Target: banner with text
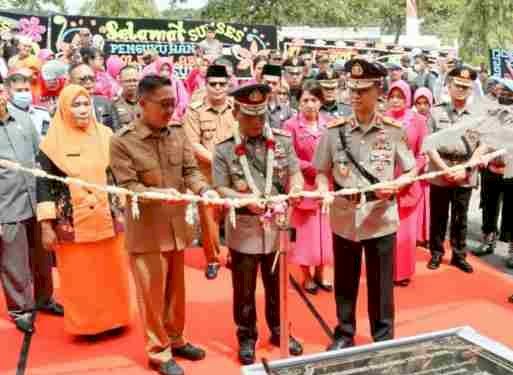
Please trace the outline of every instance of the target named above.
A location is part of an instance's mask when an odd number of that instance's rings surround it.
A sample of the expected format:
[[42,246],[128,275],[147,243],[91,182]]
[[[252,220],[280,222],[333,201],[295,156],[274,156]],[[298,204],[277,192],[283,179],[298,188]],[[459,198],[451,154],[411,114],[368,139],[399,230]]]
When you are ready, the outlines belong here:
[[263,53],[268,50],[277,48],[277,28],[272,26],[247,25],[228,23],[213,23],[197,21],[183,20],[148,19],[135,19],[71,16],[56,15],[52,17],[52,46],[56,52],[63,51],[78,37],[78,33],[81,28],[88,28],[93,36],[93,44],[103,49],[105,55],[117,55],[129,62],[142,62],[142,57],[145,51],[152,49],[156,50],[160,56],[168,57],[174,60],[176,74],[180,78],[185,78],[195,62],[193,56],[197,44],[205,39],[208,25],[214,26],[216,30],[216,38],[223,43],[223,54],[233,62],[238,76],[246,76],[250,70],[251,60],[255,55]]
[[497,77],[513,79],[513,71],[512,67],[513,63],[513,51],[509,51],[499,48],[494,49],[490,49],[490,65],[491,75]]

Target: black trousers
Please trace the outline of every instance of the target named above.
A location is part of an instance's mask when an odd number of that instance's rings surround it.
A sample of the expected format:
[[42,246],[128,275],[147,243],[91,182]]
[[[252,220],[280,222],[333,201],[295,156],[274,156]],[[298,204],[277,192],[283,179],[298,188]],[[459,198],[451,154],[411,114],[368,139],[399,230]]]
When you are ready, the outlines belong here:
[[513,242],[513,178],[508,179],[504,179],[503,182],[504,195],[503,196],[503,203],[502,218],[500,236],[499,240],[506,242]]
[[482,209],[482,232],[486,235],[498,232],[498,220],[500,212],[502,197],[504,186],[504,179],[502,175],[494,173],[487,169],[486,169],[481,172],[481,200],[480,205]]
[[257,280],[258,268],[260,267],[265,293],[265,312],[267,324],[272,334],[276,335],[280,334],[279,269],[279,264],[276,268],[275,272],[271,273],[273,263],[275,257],[275,253],[250,255],[241,253],[230,248],[231,259],[232,263],[231,266],[233,290],[233,310],[234,320],[237,327],[237,336],[240,343],[249,339],[257,340],[258,336],[257,327],[256,304],[255,295]]
[[34,289],[34,298],[38,307],[50,301],[53,295],[52,267],[53,263],[53,253],[48,251],[43,248],[42,242],[41,225],[35,220],[30,221],[27,234],[31,250],[29,257],[33,277]]
[[375,342],[394,338],[394,301],[393,284],[394,250],[396,234],[357,242],[351,241],[334,234],[334,285],[338,324],[335,331],[336,339],[352,339],[356,331],[356,310],[361,271],[362,249],[365,251],[366,271],[368,290],[368,310],[371,332]]
[[431,205],[430,228],[430,249],[432,254],[444,255],[444,249],[443,244],[445,239],[449,215],[449,209],[451,214],[450,233],[450,239],[454,257],[459,257],[464,258],[466,255],[467,218],[470,200],[472,192],[472,188],[462,187],[443,187],[435,185],[431,185],[430,194]]

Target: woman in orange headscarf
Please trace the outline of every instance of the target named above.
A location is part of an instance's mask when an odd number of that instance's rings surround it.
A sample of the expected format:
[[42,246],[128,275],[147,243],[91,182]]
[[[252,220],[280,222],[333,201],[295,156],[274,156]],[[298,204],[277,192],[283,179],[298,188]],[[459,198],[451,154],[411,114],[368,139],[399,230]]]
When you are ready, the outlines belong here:
[[[85,335],[94,335],[126,326],[130,320],[130,311],[127,262],[123,250],[123,227],[121,203],[118,198],[107,193],[74,185],[68,185],[40,177],[37,182],[37,217],[42,224],[43,244],[46,248],[55,250],[60,278],[60,293],[65,311],[65,328],[70,334]],[[109,141],[112,134],[111,130],[96,121],[92,113],[92,105],[90,95],[82,86],[70,85],[63,89],[59,97],[58,108],[47,134],[40,145],[38,160],[43,170],[54,175],[74,177],[93,183],[104,185],[109,183]]]
[[42,65],[40,60],[32,54],[26,58],[17,62],[16,65],[16,69],[23,71],[26,70],[31,73],[30,74],[31,90],[33,98],[33,104],[38,105],[40,104],[42,93],[42,86],[41,69]]

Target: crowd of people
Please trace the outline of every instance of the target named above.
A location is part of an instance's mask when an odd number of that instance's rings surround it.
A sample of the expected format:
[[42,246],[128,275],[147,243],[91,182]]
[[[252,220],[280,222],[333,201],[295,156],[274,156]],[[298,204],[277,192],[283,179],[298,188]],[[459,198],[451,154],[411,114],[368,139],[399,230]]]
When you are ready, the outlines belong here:
[[[127,64],[92,47],[88,29],[80,31],[79,45],[58,58],[48,49],[33,55],[28,39],[21,37],[13,48],[4,48],[0,68],[3,84],[0,99],[0,157],[62,177],[73,177],[101,185],[114,184],[136,192],[176,193],[189,191],[207,198],[254,198],[305,191],[325,192],[347,188],[361,189],[379,182],[399,181],[387,188],[335,198],[328,215],[317,198],[294,198],[289,201],[294,244],[287,260],[302,269],[304,291],[310,294],[334,293],[338,323],[329,351],[353,346],[356,327],[356,309],[363,251],[365,255],[371,333],[376,342],[394,338],[394,287],[407,287],[414,278],[418,245],[432,252],[427,267],[433,271],[442,265],[448,221],[450,217],[451,266],[472,274],[466,242],[469,204],[473,192],[480,185],[483,216],[483,243],[475,255],[493,254],[498,239],[510,244],[506,264],[513,269],[513,202],[509,193],[513,179],[503,178],[505,159],[495,159],[476,168],[454,171],[449,168],[462,163],[481,160],[488,148],[471,137],[456,139],[451,147],[425,151],[422,144],[428,136],[474,118],[486,108],[513,103],[513,81],[489,77],[483,67],[478,71],[449,55],[434,60],[420,50],[404,55],[398,64],[376,62],[372,56],[354,56],[347,61],[332,61],[329,55],[303,51],[299,56],[287,57],[279,51],[268,51],[254,58],[251,79],[237,79],[231,60],[221,56],[222,48],[211,29],[207,39],[198,46],[195,66],[183,82],[173,74],[173,61],[148,50],[141,64]],[[184,374],[174,357],[202,360],[206,352],[184,339],[185,303],[184,249],[189,248],[195,234],[186,220],[187,201],[139,201],[139,218],[132,217],[132,199],[39,177],[0,167],[0,276],[9,315],[20,331],[34,332],[34,310],[64,316],[65,331],[96,340],[108,335],[121,334],[130,323],[129,274],[134,278],[150,366],[162,374]],[[236,210],[236,226],[227,218],[225,207],[198,204],[199,242],[206,256],[205,277],[213,281],[221,270],[221,257],[226,250],[233,286],[233,312],[241,364],[253,364],[257,339],[255,293],[259,268],[265,290],[265,315],[272,345],[280,346],[279,275],[272,270],[278,245],[278,229],[272,218],[279,208],[259,201]],[[447,171],[443,176],[429,181],[408,182],[408,178],[430,171]],[[60,278],[60,304],[53,297],[51,270],[56,265]],[[301,355],[303,345],[290,335],[290,355]],[[325,269],[334,266],[333,284]]]

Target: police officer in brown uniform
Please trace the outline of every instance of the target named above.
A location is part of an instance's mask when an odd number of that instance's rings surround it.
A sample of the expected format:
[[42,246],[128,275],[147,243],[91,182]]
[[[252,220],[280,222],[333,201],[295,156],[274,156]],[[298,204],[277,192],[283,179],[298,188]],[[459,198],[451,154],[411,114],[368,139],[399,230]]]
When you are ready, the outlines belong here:
[[[397,204],[394,195],[402,185],[398,181],[394,186],[352,196],[341,196],[336,198],[331,208],[331,223],[334,234],[334,286],[338,325],[335,330],[336,341],[329,346],[328,350],[340,349],[354,345],[354,336],[356,332],[356,309],[361,270],[362,248],[365,252],[370,328],[375,342],[394,338],[393,254],[399,221]],[[318,171],[317,182],[320,192],[328,192],[330,176],[334,178],[336,191],[342,188],[363,188],[375,183],[394,180],[396,165],[405,173],[415,173],[415,159],[407,144],[405,133],[401,125],[377,112],[377,104],[386,70],[383,66],[360,59],[355,59],[345,63],[345,70],[351,75],[348,81],[354,115],[334,120],[320,140],[314,159],[314,165]]]
[[127,65],[120,70],[120,80],[122,87],[122,91],[121,96],[113,103],[118,113],[121,126],[127,125],[134,121],[139,116],[140,110],[138,105],[137,88],[139,81],[139,75],[138,68],[134,65]]
[[[131,200],[126,211],[126,231],[125,246],[129,254],[131,267],[136,286],[139,308],[146,335],[146,349],[151,367],[166,375],[182,375],[184,370],[173,360],[173,355],[191,360],[204,359],[205,351],[186,342],[183,336],[185,312],[184,262],[184,250],[190,243],[190,231],[185,220],[185,202],[139,200],[140,218],[134,219],[131,214]],[[218,196],[209,187],[199,169],[191,146],[180,124],[170,124],[176,101],[170,80],[156,75],[149,75],[142,79],[138,86],[139,102],[142,117],[122,129],[111,139],[111,167],[116,180],[120,186],[136,192],[159,192],[168,193],[172,191],[184,192],[186,188],[203,195]]]
[[[465,272],[472,273],[473,269],[466,259],[466,253],[467,217],[472,190],[477,184],[477,176],[474,169],[450,173],[431,181],[430,198],[431,202],[430,231],[430,249],[432,257],[427,266],[430,269],[436,269],[440,266],[444,252],[444,243],[450,210],[451,214],[450,237],[452,252],[451,264]],[[450,102],[437,105],[432,109],[431,118],[428,125],[432,133],[454,126],[479,113],[478,105],[472,106],[468,105],[468,100],[472,92],[473,82],[477,77],[477,73],[471,68],[464,66],[460,66],[453,69],[448,73]],[[455,140],[450,149],[429,150],[430,170],[442,170],[469,161],[477,148],[477,144],[472,144],[471,140],[463,137]]]
[[[301,191],[303,187],[303,179],[299,166],[299,162],[293,148],[290,136],[280,130],[271,128],[265,125],[265,115],[268,96],[270,89],[267,85],[255,84],[240,87],[232,93],[234,100],[234,116],[238,122],[234,136],[216,146],[213,177],[214,185],[222,196],[233,198],[259,197],[284,193],[287,186],[291,186],[290,191]],[[258,335],[257,330],[255,294],[258,269],[260,267],[265,293],[265,310],[266,320],[271,333],[270,343],[279,347],[280,341],[279,271],[272,272],[272,267],[278,247],[278,229],[273,225],[266,226],[262,224],[268,207],[255,203],[236,211],[236,228],[227,220],[226,225],[226,238],[232,261],[231,271],[234,294],[233,311],[239,345],[239,361],[247,366],[255,361],[255,346]],[[289,342],[289,350],[292,355],[300,355],[303,350],[301,344],[291,336]],[[240,128],[240,144],[236,139]],[[274,161],[268,154],[274,154]]]
[[[221,65],[212,65],[207,68],[206,81],[206,97],[191,103],[184,118],[184,128],[187,136],[192,145],[199,166],[206,180],[211,182],[213,156],[216,144],[227,139],[232,136],[232,126],[234,122],[231,103],[228,99],[227,94],[229,82],[229,77],[226,67]],[[199,209],[200,221],[203,238],[202,243],[207,261],[206,278],[211,279],[216,278],[220,265],[219,261],[220,245],[218,217],[220,216],[219,209],[200,204]]]

